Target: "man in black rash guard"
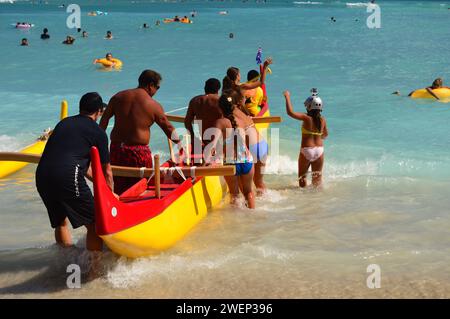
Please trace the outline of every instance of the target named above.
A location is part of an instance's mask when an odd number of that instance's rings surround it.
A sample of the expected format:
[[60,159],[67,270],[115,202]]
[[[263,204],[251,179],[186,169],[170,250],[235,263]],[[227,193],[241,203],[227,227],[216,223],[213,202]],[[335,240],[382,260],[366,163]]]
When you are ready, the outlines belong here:
[[58,123],[51,135],[47,143],[36,171],[36,183],[37,189],[47,209],[51,225],[55,230],[55,241],[64,248],[72,245],[71,235],[68,226],[68,220],[74,229],[84,225],[87,229],[86,248],[92,251],[102,250],[102,240],[97,235],[95,229],[95,211],[93,197],[84,177],[92,179],[90,164],[90,151],[92,146],[96,146],[99,151],[104,175],[109,187],[113,190],[113,181],[108,148],[108,138],[104,130],[99,127],[96,121],[101,116],[106,105],[98,93],[86,93],[81,99],[79,106],[80,114],[65,119]]

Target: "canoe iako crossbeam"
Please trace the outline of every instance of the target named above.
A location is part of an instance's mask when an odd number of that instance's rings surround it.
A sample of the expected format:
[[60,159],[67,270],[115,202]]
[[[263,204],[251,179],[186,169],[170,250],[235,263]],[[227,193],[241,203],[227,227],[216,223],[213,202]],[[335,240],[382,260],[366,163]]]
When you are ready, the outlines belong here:
[[[266,117],[252,117],[252,119],[255,124],[270,123],[280,123],[282,120],[280,116],[270,116]],[[179,122],[183,123],[185,118],[184,116],[172,115],[170,115],[166,114],[167,117],[169,121],[175,122]]]
[[[231,176],[235,174],[235,169],[234,164],[230,166],[210,166],[188,167],[180,167],[181,170],[186,177],[194,175],[195,176]],[[132,167],[116,166],[112,166],[113,176],[132,177],[150,177],[154,172],[154,168],[146,168],[144,169]],[[0,161],[13,161],[18,162],[39,163],[41,156],[36,154],[25,154],[14,152],[0,152]],[[161,174],[170,174],[177,170],[174,168],[168,168],[160,167]]]

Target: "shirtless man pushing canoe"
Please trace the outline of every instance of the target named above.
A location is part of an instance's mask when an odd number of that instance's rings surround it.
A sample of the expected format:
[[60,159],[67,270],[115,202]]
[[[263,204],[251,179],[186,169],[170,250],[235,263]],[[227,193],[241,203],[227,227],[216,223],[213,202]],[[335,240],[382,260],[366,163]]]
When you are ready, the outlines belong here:
[[[190,101],[184,122],[185,127],[191,135],[192,141],[192,146],[195,153],[201,153],[203,146],[211,142],[211,136],[204,132],[215,127],[215,122],[220,118],[222,118],[222,112],[219,106],[219,92],[221,85],[220,81],[214,78],[210,78],[205,83],[204,89],[205,93],[204,95],[200,95],[193,97]],[[198,123],[200,127],[201,141],[197,141],[194,137],[195,136],[193,127],[194,121]],[[201,144],[195,147],[195,143],[200,143]]]
[[[140,74],[138,88],[121,91],[112,97],[100,121],[100,127],[106,130],[111,117],[115,116],[115,123],[110,136],[111,142],[110,149],[111,165],[127,166],[132,167],[152,167],[152,155],[149,147],[150,139],[150,128],[155,122],[159,125],[169,139],[174,138],[171,140],[179,145],[180,141],[175,131],[175,129],[168,120],[162,107],[153,97],[160,87],[161,75],[153,70],[145,70]],[[140,179],[121,177],[114,177],[115,193],[120,194],[136,183]]]

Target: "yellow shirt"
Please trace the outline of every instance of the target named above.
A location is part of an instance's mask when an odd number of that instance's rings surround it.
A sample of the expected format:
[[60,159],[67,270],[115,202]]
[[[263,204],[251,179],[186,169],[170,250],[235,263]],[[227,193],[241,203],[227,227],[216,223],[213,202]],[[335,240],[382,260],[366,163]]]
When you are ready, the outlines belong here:
[[261,108],[262,102],[263,104],[264,95],[263,91],[261,87],[257,87],[257,88],[245,91],[246,104],[245,104],[247,108],[252,115],[253,116],[257,116]]

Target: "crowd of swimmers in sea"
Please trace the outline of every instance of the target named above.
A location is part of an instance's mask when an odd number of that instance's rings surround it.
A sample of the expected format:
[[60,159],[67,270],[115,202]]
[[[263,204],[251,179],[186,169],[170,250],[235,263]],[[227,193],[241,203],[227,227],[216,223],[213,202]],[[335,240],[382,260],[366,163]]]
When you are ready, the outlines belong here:
[[[167,22],[175,22],[192,23],[192,20],[189,19],[187,15],[181,17],[176,15],[172,18],[163,19]],[[16,22],[16,28],[30,28],[34,26],[33,24],[26,22]],[[71,35],[67,35],[65,40],[61,43],[70,45],[75,43],[75,38]],[[50,39],[50,35],[48,33],[48,28],[44,28],[40,38],[44,40]],[[82,34],[81,37],[86,39],[88,36],[88,32],[77,27],[77,32]],[[29,46],[29,42],[27,38],[23,38],[20,43],[21,46]],[[104,38],[109,40],[113,39],[112,32],[108,30]],[[150,29],[150,24],[146,23],[142,23],[141,29]],[[189,15],[192,18],[196,17],[198,13],[194,10],[192,10]],[[159,27],[161,24],[161,20],[156,20],[153,26]],[[230,12],[226,11],[219,11],[219,15],[226,15]],[[234,34],[229,32],[229,37],[230,39],[234,38]],[[335,22],[334,18],[331,19]],[[88,15],[94,15],[89,13]]]
[[[74,44],[74,43],[76,39],[74,36],[68,35],[67,35],[65,40],[61,42],[63,43],[62,44],[70,45]],[[48,28],[44,28],[41,35],[40,34],[40,39],[45,40],[49,40],[50,36]],[[80,28],[78,28],[76,32],[81,33],[81,37],[84,38],[88,38],[89,35],[87,31]],[[108,40],[112,40],[114,38],[112,33],[113,32],[108,30],[105,35],[104,39]],[[23,46],[28,46],[29,42],[27,38],[23,38],[21,41],[20,45]]]

